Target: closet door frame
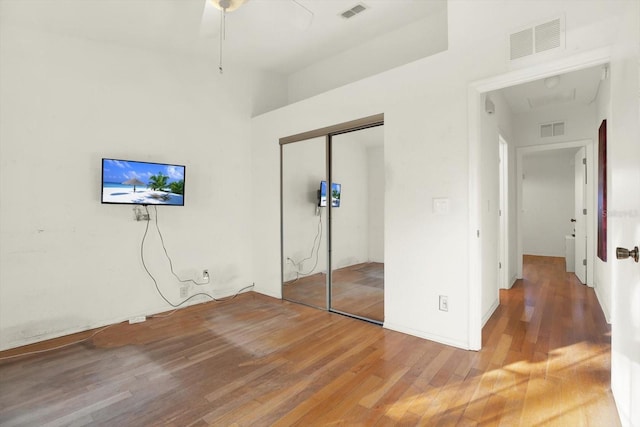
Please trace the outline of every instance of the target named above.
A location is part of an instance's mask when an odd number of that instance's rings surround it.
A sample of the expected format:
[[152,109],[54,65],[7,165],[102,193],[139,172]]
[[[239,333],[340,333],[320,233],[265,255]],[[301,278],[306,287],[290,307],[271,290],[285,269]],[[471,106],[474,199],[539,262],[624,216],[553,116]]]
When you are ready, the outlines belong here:
[[[285,263],[284,244],[284,148],[286,145],[311,139],[325,137],[326,163],[326,175],[329,188],[332,181],[331,152],[331,140],[332,136],[384,125],[384,113],[374,115],[338,124],[301,133],[284,137],[279,139],[280,151],[280,235],[281,256],[280,258],[281,268],[281,292],[284,300],[284,290],[285,276],[284,265]],[[331,247],[331,216],[332,214],[331,203],[327,203],[327,222],[329,231],[327,234],[327,270],[325,287],[326,291],[325,307],[327,311],[335,311],[331,309],[331,278],[332,272]],[[336,311],[338,313],[370,321],[371,319],[364,318],[346,313]],[[376,324],[380,322],[372,321]],[[298,303],[302,302],[292,301]]]

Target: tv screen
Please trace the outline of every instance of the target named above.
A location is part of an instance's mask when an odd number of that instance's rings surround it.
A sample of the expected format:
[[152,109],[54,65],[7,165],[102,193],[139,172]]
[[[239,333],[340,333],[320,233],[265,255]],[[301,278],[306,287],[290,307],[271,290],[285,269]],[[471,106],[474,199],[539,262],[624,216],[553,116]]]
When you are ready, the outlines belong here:
[[102,158],[102,189],[101,202],[108,204],[164,205],[184,206],[185,172],[185,166],[169,164],[142,162]]
[[[341,184],[337,183],[332,183],[331,193],[332,207],[340,207],[341,191]],[[319,206],[322,207],[327,207],[327,181],[321,181],[320,189]]]

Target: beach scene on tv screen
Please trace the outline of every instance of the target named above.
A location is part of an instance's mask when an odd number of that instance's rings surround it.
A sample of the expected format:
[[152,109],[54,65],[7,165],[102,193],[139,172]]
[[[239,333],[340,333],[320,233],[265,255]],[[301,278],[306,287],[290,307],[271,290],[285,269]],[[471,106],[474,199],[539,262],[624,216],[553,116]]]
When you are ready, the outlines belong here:
[[184,205],[184,166],[138,162],[109,159],[103,159],[102,199],[103,203],[146,204],[169,205]]

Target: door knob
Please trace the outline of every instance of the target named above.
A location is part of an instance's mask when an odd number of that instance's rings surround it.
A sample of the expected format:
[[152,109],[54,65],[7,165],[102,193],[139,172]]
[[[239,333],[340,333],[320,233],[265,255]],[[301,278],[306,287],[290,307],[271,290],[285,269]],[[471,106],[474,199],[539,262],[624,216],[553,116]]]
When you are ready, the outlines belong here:
[[616,248],[616,255],[617,259],[623,259],[632,258],[637,264],[640,260],[640,252],[638,246],[635,246],[633,250],[629,250],[624,248],[619,248],[621,247]]

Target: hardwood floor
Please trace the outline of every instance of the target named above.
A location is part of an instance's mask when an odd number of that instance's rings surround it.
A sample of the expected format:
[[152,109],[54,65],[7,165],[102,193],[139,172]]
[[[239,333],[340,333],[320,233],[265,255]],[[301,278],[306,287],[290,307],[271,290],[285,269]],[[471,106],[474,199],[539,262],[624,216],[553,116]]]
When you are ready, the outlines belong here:
[[[384,263],[369,262],[354,265],[335,270],[332,276],[332,309],[370,319],[382,322],[384,318]],[[286,282],[283,291],[284,298],[293,301],[299,302],[317,307],[326,308],[326,274],[318,273],[313,275]]]
[[[464,351],[392,331],[339,315],[250,293],[227,302],[203,304],[184,309],[167,318],[155,318],[140,324],[119,324],[100,333],[87,342],[50,352],[0,361],[0,426],[88,425],[113,426],[194,426],[217,425],[277,426],[346,425],[418,425],[451,426],[502,425],[613,426],[620,425],[610,390],[610,332],[592,290],[578,283],[573,274],[565,273],[562,259],[526,257],[525,279],[517,282],[511,290],[501,292],[501,304],[483,330],[483,349],[479,352]],[[0,353],[0,357],[61,344],[89,334],[85,333]]]

